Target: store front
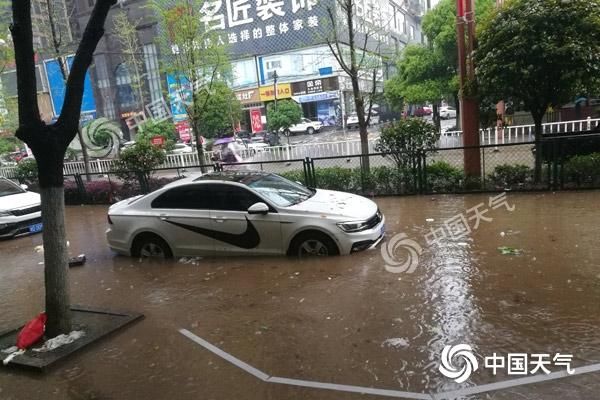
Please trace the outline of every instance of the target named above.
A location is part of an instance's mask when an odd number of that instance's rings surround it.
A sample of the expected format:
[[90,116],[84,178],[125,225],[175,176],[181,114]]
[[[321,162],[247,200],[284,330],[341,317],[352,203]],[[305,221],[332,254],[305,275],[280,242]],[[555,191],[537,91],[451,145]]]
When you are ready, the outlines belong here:
[[237,99],[241,103],[242,109],[242,114],[240,124],[240,130],[245,131],[252,131],[252,115],[258,112],[264,115],[264,105],[260,98],[259,88],[252,88],[250,89],[239,90],[234,92]]
[[292,83],[292,98],[300,104],[301,104],[304,116],[312,120],[319,120],[325,126],[336,126],[341,120],[341,110],[339,98],[338,85],[337,77],[329,77],[327,78],[318,78],[304,81]]

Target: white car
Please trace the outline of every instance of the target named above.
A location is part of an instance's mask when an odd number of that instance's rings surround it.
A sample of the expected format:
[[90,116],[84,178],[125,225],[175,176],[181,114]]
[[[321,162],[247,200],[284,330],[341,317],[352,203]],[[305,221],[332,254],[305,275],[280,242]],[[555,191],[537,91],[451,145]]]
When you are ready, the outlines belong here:
[[0,178],[0,238],[11,238],[16,236],[40,232],[42,231],[41,208],[41,203],[39,194],[27,191],[25,186],[22,187],[5,178]]
[[174,154],[193,153],[195,150],[195,148],[187,144],[183,143],[176,143],[173,148],[169,153],[170,154]]
[[300,123],[291,126],[287,129],[283,130],[283,134],[287,136],[291,134],[302,133],[306,133],[310,135],[316,133],[314,132],[319,132],[322,127],[322,123],[319,121],[313,121],[307,118],[302,118]]
[[447,119],[456,118],[457,114],[456,110],[454,107],[448,106],[444,106],[440,108],[439,114],[441,119]]
[[109,208],[107,238],[110,248],[117,253],[137,257],[156,257],[161,258],[209,255],[280,255],[309,256],[344,255],[376,246],[383,238],[385,219],[374,202],[358,195],[328,190],[310,189],[274,174],[257,171],[222,171],[179,180],[149,194],[122,201]]
[[[357,114],[358,113],[354,112],[348,116],[346,123],[346,125],[348,129],[357,128],[359,127],[359,123]],[[379,124],[380,120],[380,118],[378,114],[375,110],[371,110],[371,118],[369,122],[369,126]]]

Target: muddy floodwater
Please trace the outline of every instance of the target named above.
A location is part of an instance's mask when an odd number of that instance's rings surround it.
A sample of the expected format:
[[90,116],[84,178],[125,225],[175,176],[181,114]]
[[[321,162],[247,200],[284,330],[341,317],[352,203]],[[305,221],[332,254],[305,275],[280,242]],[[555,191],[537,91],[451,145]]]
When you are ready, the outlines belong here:
[[[413,273],[389,273],[380,248],[348,256],[304,261],[290,258],[216,258],[149,262],[113,255],[105,243],[106,207],[68,207],[68,236],[72,255],[87,254],[87,265],[70,270],[72,303],[105,309],[139,311],[146,318],[76,354],[44,375],[0,367],[0,399],[201,399],[205,400],[384,399],[381,395],[353,393],[320,387],[310,388],[263,381],[202,347],[178,331],[183,328],[269,376],[423,394],[432,399],[600,399],[600,372],[593,372],[469,394],[442,394],[461,389],[532,376],[508,374],[507,368],[499,368],[495,376],[484,364],[485,357],[512,353],[572,355],[571,365],[575,370],[600,363],[600,192],[507,194],[507,207],[489,199],[491,195],[431,196],[374,199],[386,216],[387,244],[395,234],[405,233],[416,255],[419,245],[422,250]],[[0,242],[0,331],[15,328],[44,309],[42,254],[35,251],[41,235]],[[464,383],[456,383],[438,370],[445,345],[469,344],[479,366]],[[411,250],[398,245],[386,259],[403,261]],[[471,232],[457,234],[460,221],[467,223]],[[567,367],[551,364],[550,372],[565,371]],[[447,222],[456,232],[444,231]],[[477,222],[475,208],[482,214]]]

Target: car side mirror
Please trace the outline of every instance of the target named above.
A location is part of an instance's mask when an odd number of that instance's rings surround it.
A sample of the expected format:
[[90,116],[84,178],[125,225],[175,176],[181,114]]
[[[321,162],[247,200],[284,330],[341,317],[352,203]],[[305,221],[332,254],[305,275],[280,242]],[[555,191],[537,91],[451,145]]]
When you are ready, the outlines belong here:
[[25,184],[21,184],[20,187],[24,190],[28,190],[29,186]]
[[261,214],[265,215],[269,212],[269,208],[266,203],[261,202],[257,202],[248,208],[248,214]]

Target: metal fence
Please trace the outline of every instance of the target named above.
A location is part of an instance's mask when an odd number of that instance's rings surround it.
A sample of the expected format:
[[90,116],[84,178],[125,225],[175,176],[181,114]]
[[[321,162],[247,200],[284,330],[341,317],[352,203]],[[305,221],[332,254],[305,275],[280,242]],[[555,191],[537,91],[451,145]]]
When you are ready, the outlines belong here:
[[[358,155],[362,153],[360,139],[345,140],[328,142],[310,143],[250,148],[243,149],[239,155],[247,162],[261,162],[304,159],[306,157],[314,158]],[[515,143],[526,143],[534,140],[534,125],[521,125],[501,128],[480,129],[480,144],[494,146]],[[600,123],[600,119],[588,119],[584,120],[549,123],[543,124],[543,133],[547,136],[558,134],[576,134],[593,129]],[[208,151],[203,153],[202,161],[198,159],[198,153],[168,154],[161,168],[180,168],[211,164],[216,152]],[[440,149],[451,149],[463,146],[463,136],[461,131],[450,131],[442,134],[436,147]],[[103,160],[91,160],[89,164],[91,174],[101,174],[115,169],[115,160],[111,159]],[[81,161],[76,162],[66,162],[64,166],[64,173],[68,175],[85,173],[85,164]],[[14,166],[0,167],[0,176],[8,177],[15,176],[16,171]],[[368,153],[374,153],[378,138],[370,138],[368,145]]]
[[[65,199],[68,204],[109,204],[128,197],[149,192],[170,182],[192,174],[216,170],[256,170],[277,173],[311,187],[345,191],[367,195],[393,195],[515,190],[520,191],[600,188],[600,134],[592,133],[578,136],[563,135],[547,137],[537,148],[533,142],[448,148],[422,151],[411,154],[391,154],[377,153],[306,157],[287,160],[260,160],[238,163],[221,163],[157,169],[146,173],[117,171],[99,171],[88,174],[75,173],[65,175]],[[474,151],[480,155],[480,173],[478,177],[466,176],[463,171],[465,151]],[[538,162],[539,179],[535,180],[536,158]],[[22,182],[29,184],[35,191],[35,182]]]

